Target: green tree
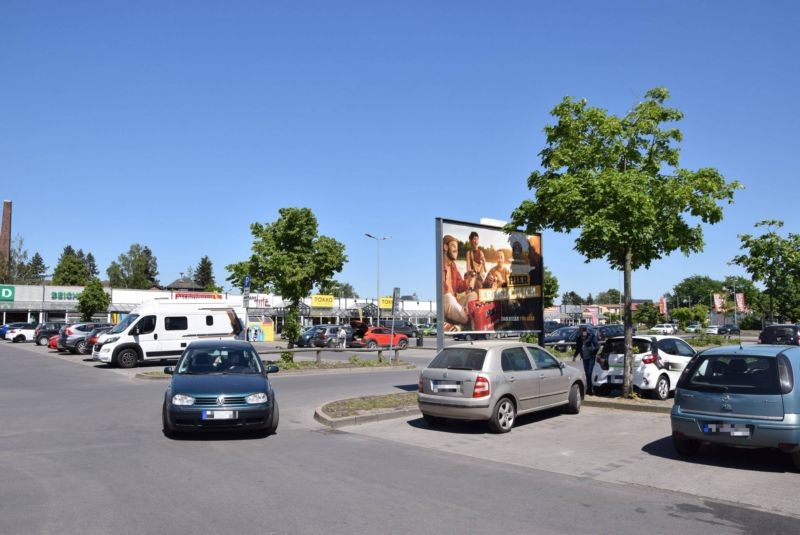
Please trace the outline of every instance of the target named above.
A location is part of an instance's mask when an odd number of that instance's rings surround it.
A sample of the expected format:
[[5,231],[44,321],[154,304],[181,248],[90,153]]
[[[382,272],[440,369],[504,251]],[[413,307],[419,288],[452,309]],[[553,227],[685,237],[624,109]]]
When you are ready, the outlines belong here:
[[334,297],[347,298],[358,298],[358,296],[351,284],[331,279],[330,281],[325,281],[319,285],[319,293],[325,295],[333,295]]
[[279,209],[280,218],[269,224],[252,223],[251,230],[254,240],[252,247],[253,253],[248,261],[226,266],[231,275],[226,279],[236,286],[243,287],[244,275],[249,273],[251,277],[251,289],[272,289],[290,302],[285,329],[290,347],[299,334],[298,307],[301,300],[309,295],[312,289],[332,279],[334,273],[340,272],[347,258],[344,252],[344,245],[332,238],[318,235],[318,222],[310,208],[291,208]]
[[213,273],[213,265],[208,256],[203,256],[200,260],[197,268],[194,274],[194,280],[197,285],[202,287],[206,291],[222,291],[217,285]]
[[658,308],[651,301],[647,301],[640,304],[632,314],[632,319],[638,324],[643,324],[648,326],[652,326],[663,321],[663,317]]
[[606,291],[600,292],[595,299],[595,302],[599,304],[617,304],[621,302],[621,294],[618,289],[611,288]]
[[543,274],[543,287],[542,292],[544,301],[543,306],[546,308],[553,306],[557,297],[558,297],[559,285],[557,277],[546,267],[544,267]]
[[685,327],[686,324],[694,318],[694,313],[692,309],[687,307],[678,307],[670,310],[670,314],[671,318],[678,321],[681,327]]
[[655,88],[645,93],[645,99],[623,117],[611,115],[601,108],[589,107],[586,100],[577,101],[567,96],[551,111],[558,123],[546,127],[546,146],[540,153],[542,171],[533,171],[528,180],[529,189],[535,190],[535,199],[524,201],[512,214],[508,230],[523,227],[531,233],[547,228],[560,232],[580,231],[574,246],[587,260],[605,259],[614,270],[623,270],[626,350],[624,381],[624,395],[632,395],[632,332],[631,273],[677,250],[687,255],[703,250],[703,233],[699,222],[713,224],[722,220],[723,212],[720,201],[732,202],[734,191],[741,186],[736,182],[727,183],[717,169],[707,168],[691,171],[679,167],[679,150],[675,145],[683,139],[679,129],[662,125],[682,120],[683,115],[679,110],[663,106],[670,93],[664,88]]
[[562,295],[561,303],[565,305],[580,305],[584,304],[584,299],[580,295],[573,291],[568,291]]
[[80,258],[71,246],[65,246],[53,273],[53,284],[57,285],[76,286],[85,286],[89,281],[89,272],[84,260]]
[[78,303],[77,307],[81,315],[82,321],[91,321],[94,314],[98,312],[106,311],[110,303],[110,296],[104,290],[100,280],[95,276],[88,283],[78,297]]
[[96,261],[92,253],[90,251],[85,257],[85,263],[90,277],[97,277],[99,274],[99,270],[97,266]]
[[673,291],[666,295],[671,302],[677,302],[681,305],[692,306],[699,303],[711,305],[712,301],[712,295],[715,293],[722,293],[724,290],[724,283],[707,276],[694,275],[684,279],[673,287]]
[[31,259],[30,263],[28,265],[28,270],[31,281],[40,281],[44,280],[48,270],[48,266],[46,266],[42,257],[37,251]]
[[158,285],[158,276],[157,260],[148,247],[137,244],[131,244],[128,253],[119,255],[118,259],[112,262],[107,271],[111,286],[116,287],[136,289],[147,289]]
[[745,252],[734,257],[731,263],[741,266],[751,276],[752,280],[764,284],[767,301],[766,307],[770,320],[774,322],[776,313],[781,319],[797,320],[800,315],[800,286],[797,281],[800,274],[800,234],[790,233],[785,238],[778,234],[778,229],[783,228],[783,222],[778,220],[765,220],[754,224],[757,228],[766,227],[766,232],[757,237],[749,234],[738,235],[741,243],[740,249]]
[[[39,283],[47,269],[43,264],[42,258],[37,251],[29,263],[28,260],[28,253],[24,246],[24,240],[21,236],[17,236],[11,240],[10,254],[8,259],[4,258],[4,255],[0,254],[0,283],[24,284]],[[39,270],[43,272],[39,277]]]

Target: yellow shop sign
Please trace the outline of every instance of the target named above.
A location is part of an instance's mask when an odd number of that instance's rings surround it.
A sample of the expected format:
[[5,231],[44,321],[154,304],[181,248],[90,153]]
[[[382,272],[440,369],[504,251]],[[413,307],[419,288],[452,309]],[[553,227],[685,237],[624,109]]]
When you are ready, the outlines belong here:
[[321,295],[317,294],[311,296],[311,304],[312,308],[332,308],[334,303],[334,295]]
[[379,303],[380,309],[392,309],[393,305],[393,298],[391,297],[381,297]]

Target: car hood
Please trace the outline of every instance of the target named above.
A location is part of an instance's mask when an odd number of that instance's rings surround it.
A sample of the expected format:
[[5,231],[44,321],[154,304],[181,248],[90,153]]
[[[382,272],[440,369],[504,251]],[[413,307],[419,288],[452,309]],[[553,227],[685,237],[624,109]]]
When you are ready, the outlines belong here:
[[258,374],[218,374],[191,375],[187,374],[173,375],[172,382],[172,394],[215,395],[222,393],[229,394],[248,394],[256,392],[266,392],[268,388],[268,381],[265,376]]

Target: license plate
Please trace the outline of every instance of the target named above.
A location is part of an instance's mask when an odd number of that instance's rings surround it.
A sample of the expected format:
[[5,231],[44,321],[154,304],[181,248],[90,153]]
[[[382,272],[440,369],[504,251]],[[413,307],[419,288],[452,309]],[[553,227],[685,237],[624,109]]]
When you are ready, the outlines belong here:
[[236,411],[230,411],[210,410],[208,411],[203,411],[202,416],[202,420],[215,420],[236,419]]
[[459,384],[453,381],[448,381],[432,380],[432,389],[434,393],[457,393],[461,390]]
[[614,383],[614,384],[623,382],[623,377],[621,376],[608,376],[607,379],[608,383]]
[[723,434],[729,434],[732,436],[749,437],[751,433],[750,431],[750,427],[744,424],[739,424],[719,423],[716,422],[712,423],[703,423],[703,433],[712,434],[718,433]]

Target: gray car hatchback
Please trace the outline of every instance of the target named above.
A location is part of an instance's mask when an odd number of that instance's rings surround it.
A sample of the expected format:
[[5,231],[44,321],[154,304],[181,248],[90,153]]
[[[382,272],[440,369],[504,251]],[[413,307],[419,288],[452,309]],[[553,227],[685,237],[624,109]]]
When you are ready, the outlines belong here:
[[442,424],[448,418],[468,420],[486,420],[492,432],[503,433],[510,431],[519,415],[564,405],[569,413],[577,414],[580,409],[586,386],[583,368],[565,363],[538,346],[517,341],[484,341],[452,345],[442,349],[420,375],[418,390],[418,405],[425,421],[432,426]]
[[725,346],[707,350],[697,355],[684,370],[677,385],[674,405],[671,413],[672,441],[677,452],[682,456],[695,455],[703,442],[743,448],[775,448],[790,455],[796,468],[800,470],[800,391],[795,384],[795,374],[800,378],[800,346],[753,345],[749,346]]

